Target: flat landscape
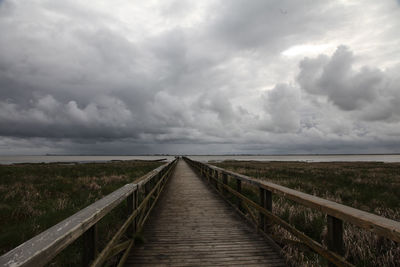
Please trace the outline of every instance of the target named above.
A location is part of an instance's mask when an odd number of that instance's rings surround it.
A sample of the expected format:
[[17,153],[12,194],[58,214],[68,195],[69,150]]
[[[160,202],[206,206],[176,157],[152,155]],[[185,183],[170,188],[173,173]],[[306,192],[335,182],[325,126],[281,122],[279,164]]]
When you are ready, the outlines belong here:
[[[321,162],[317,163],[295,162],[289,162],[231,161],[223,161],[214,165],[255,178],[266,180],[306,193],[314,195],[395,220],[400,221],[400,163],[360,162]],[[344,223],[344,240],[346,248],[346,258],[353,262],[358,262],[357,266],[400,266],[400,249],[398,245],[391,241],[378,238],[373,234],[368,233],[354,226]],[[314,239],[324,244],[326,232],[326,216],[320,212],[303,207],[274,195],[273,200],[273,212],[283,218]],[[285,245],[284,249],[288,261],[297,266],[301,261],[303,266],[318,266],[326,264],[323,260],[295,242],[288,243],[288,240],[294,240],[292,236],[280,228],[274,227],[275,239]],[[257,199],[257,194],[248,188],[246,194]]]
[[[128,183],[132,183],[136,179],[164,163],[147,161],[116,161],[105,163],[87,163],[83,164],[73,163],[29,164],[0,165],[0,229],[0,256],[4,253],[43,231],[99,199]],[[71,253],[75,248],[71,245],[61,257],[68,257],[73,254],[78,262],[79,253]],[[107,219],[102,226],[110,231],[98,231],[108,233],[110,236],[114,226],[107,225]],[[110,215],[108,222],[122,220],[113,220],[113,216],[124,216],[124,213],[118,215],[118,208],[114,214]],[[62,262],[66,259],[55,259]]]
[[[0,165],[0,226],[2,230],[0,234],[0,255],[43,231],[127,183],[131,183],[148,172],[162,164],[161,162],[143,161],[114,161],[105,163],[40,163],[5,165]],[[212,164],[220,167],[255,178],[262,179],[310,194],[395,220],[400,221],[400,163],[360,162],[315,162],[311,163],[290,161],[239,161],[231,160]],[[359,266],[400,266],[400,248],[393,242],[376,236],[345,222],[344,226],[345,258]],[[274,194],[273,199],[273,212],[315,240],[326,246],[326,214],[301,206]],[[293,266],[326,266],[327,262],[300,243],[289,233],[275,225],[272,229],[272,236],[282,247],[287,262]],[[125,202],[104,219],[99,226],[100,242],[111,238],[125,216]],[[57,256],[50,266],[73,266],[81,260],[81,239]],[[258,202],[258,194],[249,186],[243,185],[243,193]]]

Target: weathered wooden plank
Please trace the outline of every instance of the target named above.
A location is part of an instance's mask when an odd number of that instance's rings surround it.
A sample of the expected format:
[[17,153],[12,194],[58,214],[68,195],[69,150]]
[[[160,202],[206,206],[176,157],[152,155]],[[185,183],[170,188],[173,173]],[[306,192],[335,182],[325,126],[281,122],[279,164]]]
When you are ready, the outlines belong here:
[[[162,253],[170,255],[168,256],[177,255],[183,255],[187,256],[191,254],[195,254],[197,255],[201,254],[214,255],[220,254],[229,255],[231,254],[235,256],[255,254],[260,255],[271,257],[274,256],[279,257],[275,251],[269,251],[268,249],[269,247],[262,246],[258,247],[242,247],[244,248],[237,247],[231,248],[229,247],[221,248],[205,247],[201,249],[195,248],[190,248],[192,249],[186,248],[176,249],[172,247],[168,248],[160,248],[153,246],[147,246],[145,250],[137,249],[137,252],[131,254],[137,257],[142,257],[148,255],[156,255]],[[260,249],[264,247],[265,251]]]
[[[156,259],[158,263],[155,263],[154,265],[162,263],[167,264],[171,264],[171,266],[183,266],[180,264],[184,264],[184,266],[217,266],[215,265],[222,266],[231,266],[235,263],[243,266],[247,266],[247,264],[264,264],[264,266],[269,266],[273,267],[278,266],[283,266],[281,259],[268,259],[264,258],[258,259],[245,259],[241,260],[237,258],[230,258],[210,259],[204,258],[188,259],[184,260],[179,258],[179,261],[174,261],[163,259],[160,258]],[[141,261],[132,262],[128,261],[127,262],[126,266],[136,266],[136,264],[148,264],[148,266],[153,266],[153,263],[149,264],[148,262],[155,259],[148,259]],[[132,263],[132,265],[129,264]]]

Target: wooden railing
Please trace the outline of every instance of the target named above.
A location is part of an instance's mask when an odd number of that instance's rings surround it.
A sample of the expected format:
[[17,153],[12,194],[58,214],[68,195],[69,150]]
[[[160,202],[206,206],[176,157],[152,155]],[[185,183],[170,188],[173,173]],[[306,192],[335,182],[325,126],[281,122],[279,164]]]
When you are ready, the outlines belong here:
[[[42,266],[48,263],[58,254],[78,238],[83,235],[83,253],[82,266],[101,266],[110,258],[124,252],[119,260],[118,266],[122,266],[127,258],[129,252],[134,245],[134,235],[141,230],[150,212],[154,206],[175,165],[177,160],[159,167],[142,177],[135,183],[128,184],[115,191],[40,234],[36,236],[10,251],[0,257],[0,266],[8,266],[12,267],[23,266]],[[126,199],[127,205],[127,217],[128,217],[113,237],[99,253],[97,247],[98,243],[97,230],[98,222]],[[126,241],[119,241],[124,234],[128,237]]]
[[[256,179],[207,164],[189,159],[185,157],[184,159],[196,170],[199,172],[200,176],[206,178],[210,184],[212,184],[223,197],[234,196],[237,200],[231,205],[236,206],[237,211],[247,216],[258,228],[263,234],[268,235],[268,229],[272,224],[276,224],[288,231],[311,249],[325,258],[332,264],[339,266],[354,266],[343,258],[344,251],[343,234],[343,221],[350,223],[362,228],[399,243],[400,241],[400,222],[392,220],[314,196],[272,183]],[[273,193],[307,207],[312,208],[327,214],[327,248],[295,228],[284,220],[272,213],[272,195]],[[254,187],[259,191],[259,203],[254,202],[242,193],[242,182]],[[229,180],[233,180],[234,186],[229,186]],[[259,214],[254,214],[250,207],[256,210]]]

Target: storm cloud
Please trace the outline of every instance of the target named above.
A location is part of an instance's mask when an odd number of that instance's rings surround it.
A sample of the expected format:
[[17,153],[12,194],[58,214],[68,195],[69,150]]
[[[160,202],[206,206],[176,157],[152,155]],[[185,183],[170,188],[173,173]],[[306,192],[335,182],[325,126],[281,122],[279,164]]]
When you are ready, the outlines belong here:
[[0,148],[0,154],[84,153],[113,154],[176,153],[213,154],[218,153],[377,153],[400,152],[400,36],[397,31],[400,26],[400,7],[397,1],[367,1],[359,4],[346,1],[216,1],[150,1],[134,3],[130,1],[97,1],[96,5],[70,0],[59,2],[40,0],[19,1],[5,0],[0,2]]

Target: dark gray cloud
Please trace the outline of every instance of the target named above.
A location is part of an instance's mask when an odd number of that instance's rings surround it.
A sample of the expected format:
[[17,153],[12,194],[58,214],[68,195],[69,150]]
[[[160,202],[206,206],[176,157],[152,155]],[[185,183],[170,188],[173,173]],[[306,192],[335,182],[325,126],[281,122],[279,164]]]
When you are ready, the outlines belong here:
[[265,101],[264,105],[265,111],[268,115],[268,119],[262,129],[278,133],[286,133],[295,132],[299,130],[300,124],[300,116],[299,112],[300,104],[300,97],[298,89],[286,84],[277,84],[274,88],[266,93],[264,97]]
[[204,1],[200,2],[158,1],[132,4],[123,0],[117,5],[101,0],[95,5],[72,0],[58,2],[41,0],[21,1],[4,0],[0,3],[0,153],[170,153],[222,153],[361,152],[397,152],[400,147],[395,138],[399,135],[400,95],[399,56],[400,38],[397,33],[399,9],[395,2],[349,4],[345,1],[324,2],[307,0],[297,1]]
[[347,111],[356,111],[352,114],[367,120],[375,121],[388,120],[397,120],[398,114],[398,107],[397,103],[400,101],[398,91],[400,84],[398,84],[400,74],[389,71],[383,71],[379,69],[366,66],[362,66],[356,71],[353,66],[354,62],[354,56],[348,47],[343,46],[339,46],[331,57],[324,55],[314,58],[306,58],[299,63],[300,71],[297,79],[302,89],[310,94],[315,95],[325,96],[327,100],[342,110]]
[[325,95],[336,105],[342,109],[347,110],[354,110],[359,108],[372,102],[377,98],[378,90],[383,87],[384,77],[382,73],[379,69],[371,69],[367,67],[363,67],[359,72],[354,72],[352,68],[353,60],[353,54],[346,46],[340,46],[335,52],[329,60],[327,57],[322,56],[316,59],[305,59],[300,64],[301,71],[299,75],[298,80],[303,89],[311,93]]

